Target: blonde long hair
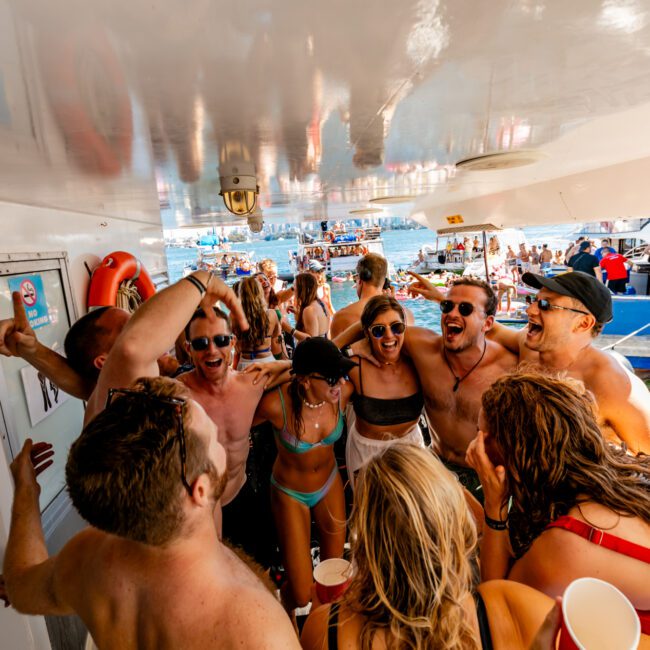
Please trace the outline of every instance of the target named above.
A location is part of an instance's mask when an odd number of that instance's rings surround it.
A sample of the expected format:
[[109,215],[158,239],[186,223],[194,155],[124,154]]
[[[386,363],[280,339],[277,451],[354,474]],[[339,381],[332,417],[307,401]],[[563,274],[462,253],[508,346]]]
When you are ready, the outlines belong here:
[[355,491],[355,502],[350,525],[353,555],[357,570],[343,600],[347,608],[364,617],[360,640],[361,650],[371,650],[375,632],[384,631],[388,650],[452,649],[463,648],[479,649],[476,636],[468,621],[463,604],[471,594],[477,538],[476,526],[464,499],[460,484],[431,452],[411,445],[401,444],[391,447],[361,469]]

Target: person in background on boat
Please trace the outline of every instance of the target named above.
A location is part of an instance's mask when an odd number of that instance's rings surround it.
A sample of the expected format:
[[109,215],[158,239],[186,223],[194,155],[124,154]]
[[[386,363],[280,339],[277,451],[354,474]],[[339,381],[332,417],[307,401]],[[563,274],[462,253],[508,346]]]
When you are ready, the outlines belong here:
[[513,281],[516,285],[519,281],[519,277],[517,265],[517,255],[512,248],[510,244],[509,246],[508,244],[506,254],[506,264],[512,276]]
[[577,271],[548,278],[528,273],[522,280],[539,292],[527,311],[529,323],[523,330],[514,330],[497,323],[489,335],[518,355],[520,362],[531,362],[551,371],[564,371],[569,376],[582,381],[593,394],[599,407],[600,424],[605,437],[614,442],[623,441],[631,452],[650,454],[650,393],[642,381],[610,355],[597,349],[593,344],[594,339],[602,330],[604,324],[612,320],[612,300],[610,291],[593,276]]
[[[331,327],[331,337],[335,337],[352,325],[360,322],[361,315],[366,304],[373,296],[382,295],[384,283],[388,273],[388,267],[386,259],[382,256],[375,253],[369,253],[358,261],[356,269],[356,290],[359,300],[339,310],[333,317]],[[413,315],[408,308],[405,312],[407,325],[412,325],[414,321]]]
[[606,238],[605,238],[601,240],[601,244],[599,248],[594,251],[594,255],[598,258],[599,262],[601,261],[604,254],[604,251],[610,247],[610,240]]
[[27,441],[11,465],[15,486],[11,526],[4,558],[4,577],[10,602],[18,611],[33,615],[80,615],[98,647],[217,649],[221,648],[298,649],[299,644],[289,620],[270,591],[238,557],[218,539],[212,516],[226,482],[226,452],[217,441],[217,429],[205,412],[176,381],[160,378],[139,380],[130,391],[117,391],[109,397],[107,408],[87,425],[70,450],[66,467],[66,484],[74,507],[91,526],[76,534],[56,555],[48,556],[40,518],[38,473],[48,464],[48,446]]
[[[446,296],[423,276],[409,272],[417,280],[409,286],[409,291],[440,303],[442,336],[428,329],[410,326],[406,328],[402,351],[412,359],[424,393],[425,407],[433,447],[448,468],[457,474],[461,482],[475,498],[482,499],[478,477],[475,471],[467,465],[465,458],[467,446],[474,438],[482,394],[497,378],[516,367],[518,357],[503,346],[486,338],[487,332],[493,327],[497,304],[496,296],[489,284],[482,280],[460,277],[452,284]],[[337,341],[342,345],[358,341],[350,347],[352,352],[378,365],[367,340],[359,341],[362,335],[362,328],[359,322],[350,327]]]
[[312,274],[316,278],[318,285],[318,297],[325,305],[328,311],[330,317],[332,317],[336,311],[333,306],[331,298],[331,289],[327,281],[325,266],[316,260],[312,260],[309,265],[308,272]]
[[508,276],[504,270],[500,274],[496,274],[497,309],[502,312],[502,300],[505,294],[506,298],[506,312],[508,315],[511,313],[512,299],[514,296],[516,299],[517,291],[517,287],[509,275]]
[[564,257],[565,259],[565,257],[561,250],[556,250],[555,253],[554,260],[556,265],[565,265]]
[[587,241],[584,241],[580,244],[578,253],[571,256],[568,261],[568,265],[572,271],[580,271],[595,277],[602,282],[602,272],[600,267],[598,258],[591,254],[591,243]]
[[328,337],[330,318],[326,307],[322,300],[318,298],[317,292],[318,288],[318,282],[312,273],[305,272],[297,275],[294,282],[295,292],[296,326],[292,327],[286,320],[282,320],[282,328],[299,342],[311,337]]
[[508,578],[528,585],[553,597],[560,596],[571,581],[581,577],[594,576],[611,583],[623,592],[638,610],[645,610],[644,633],[650,633],[650,457],[642,455],[634,457],[606,443],[598,426],[594,398],[581,382],[524,370],[496,381],[483,395],[478,435],[467,451],[468,462],[478,471],[485,493],[486,526],[481,544],[481,573],[483,580]]
[[495,581],[475,587],[473,574],[476,560],[477,530],[457,481],[428,450],[398,444],[372,460],[360,471],[350,527],[352,561],[355,571],[350,584],[340,601],[317,608],[309,615],[300,639],[304,650],[368,650],[372,648],[410,648],[414,650],[428,650],[434,648],[506,648],[510,650],[528,650],[553,603],[552,599],[524,585],[506,581]]
[[517,262],[519,277],[525,272],[530,271],[530,255],[524,242],[519,245],[519,250],[517,254]]
[[586,241],[586,237],[581,236],[576,239],[574,244],[569,245],[565,252],[564,257],[564,263],[568,265],[569,261],[571,257],[579,252],[581,244]]
[[540,264],[540,270],[543,271],[547,269],[550,269],[553,261],[553,255],[552,251],[548,248],[548,244],[543,244],[542,247],[539,258]]
[[529,255],[530,267],[531,272],[536,273],[540,273],[540,253],[538,250],[536,245],[532,245],[531,250]]
[[311,519],[315,520],[320,546],[321,559],[342,557],[345,538],[345,508],[343,486],[334,454],[334,444],[342,435],[345,425],[344,413],[353,387],[344,379],[356,364],[344,356],[332,342],[322,337],[314,337],[301,342],[296,348],[292,362],[292,379],[266,395],[259,404],[254,423],[270,421],[274,429],[278,452],[271,479],[271,505],[276,524],[287,581],[281,587],[283,603],[289,612],[309,604],[313,569],[311,553]]
[[236,323],[232,323],[232,331],[236,338],[233,365],[237,370],[242,370],[247,366],[257,361],[264,363],[274,360],[275,355],[283,355],[281,328],[280,322],[276,313],[273,309],[269,309],[262,286],[264,280],[270,292],[270,285],[265,275],[243,278],[239,285],[238,294],[249,328],[243,331]]
[[618,254],[613,248],[603,248],[602,257],[600,261],[600,266],[607,274],[607,286],[613,294],[625,294],[626,292],[628,273],[628,265],[632,267],[632,262],[622,255]]
[[353,409],[347,409],[348,435],[346,447],[346,464],[350,481],[354,486],[354,474],[369,460],[395,443],[407,443],[423,446],[423,439],[419,424],[419,420],[424,404],[419,380],[412,361],[409,357],[402,355],[406,318],[403,308],[394,298],[387,296],[375,296],[367,302],[361,317],[364,334],[374,357],[381,364],[377,366],[359,358],[357,367],[350,370],[350,380],[355,390],[352,400]]

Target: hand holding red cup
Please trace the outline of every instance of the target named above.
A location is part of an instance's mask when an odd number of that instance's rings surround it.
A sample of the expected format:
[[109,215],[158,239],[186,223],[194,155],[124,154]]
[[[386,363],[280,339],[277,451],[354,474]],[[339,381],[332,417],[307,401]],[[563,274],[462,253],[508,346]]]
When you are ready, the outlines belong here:
[[333,602],[341,598],[351,581],[352,573],[352,566],[350,562],[345,559],[335,558],[322,561],[318,564],[314,570],[314,575],[316,594],[321,604],[325,604]]

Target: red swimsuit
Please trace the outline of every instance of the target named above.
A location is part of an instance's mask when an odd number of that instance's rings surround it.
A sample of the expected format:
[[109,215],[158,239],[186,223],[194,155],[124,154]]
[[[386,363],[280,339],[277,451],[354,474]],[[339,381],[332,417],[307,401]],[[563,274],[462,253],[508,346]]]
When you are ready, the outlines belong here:
[[[560,517],[545,528],[560,528],[576,534],[593,543],[616,552],[641,561],[650,564],[650,548],[639,545],[623,539],[594,527],[573,517],[566,515]],[[643,611],[636,610],[641,622],[641,629],[644,634],[650,634],[650,610]]]

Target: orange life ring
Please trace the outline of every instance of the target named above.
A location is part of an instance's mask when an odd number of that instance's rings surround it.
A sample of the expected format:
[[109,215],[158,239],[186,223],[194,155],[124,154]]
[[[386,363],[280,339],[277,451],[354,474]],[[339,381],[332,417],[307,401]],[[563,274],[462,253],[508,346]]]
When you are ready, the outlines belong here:
[[333,242],[335,238],[335,236],[333,232],[332,231],[328,231],[324,233],[323,237],[326,241],[331,242]]
[[90,282],[87,305],[88,310],[103,306],[116,306],[118,291],[121,283],[127,280],[133,281],[143,302],[156,293],[156,288],[145,268],[136,257],[129,253],[121,251],[116,251],[105,257],[99,267],[94,270]]
[[[71,34],[62,40],[58,35],[42,36],[39,41],[39,52],[46,92],[54,115],[65,139],[66,147],[75,158],[77,163],[85,172],[105,176],[116,176],[131,163],[133,137],[133,117],[128,86],[119,60],[104,30],[97,29],[82,33]],[[92,102],[99,97],[98,79],[105,83],[101,88],[102,92],[110,91],[109,97],[101,96],[100,111]]]
[[363,240],[365,236],[365,232],[363,229],[359,228],[355,230],[355,236],[358,242]]

